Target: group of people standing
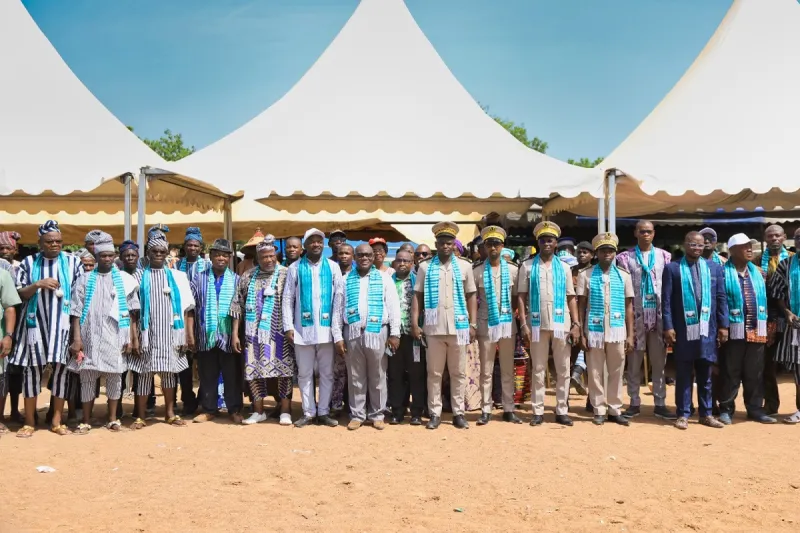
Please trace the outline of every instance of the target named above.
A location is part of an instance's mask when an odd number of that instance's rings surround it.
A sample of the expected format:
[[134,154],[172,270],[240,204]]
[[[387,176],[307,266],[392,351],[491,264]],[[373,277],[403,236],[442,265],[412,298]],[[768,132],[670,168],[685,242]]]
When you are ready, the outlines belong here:
[[[775,363],[793,366],[800,391],[800,263],[783,245],[785,234],[777,225],[766,230],[766,251],[754,262],[751,240],[741,233],[730,238],[728,262],[715,252],[716,234],[710,229],[687,233],[681,260],[652,245],[656,230],[650,221],[638,221],[635,248],[618,254],[618,237],[607,233],[578,246],[578,259],[565,260],[560,227],[543,221],[533,229],[539,252],[516,265],[509,259],[504,228],[489,225],[481,233],[482,260],[473,264],[458,255],[455,223],[442,222],[434,226],[435,247],[402,245],[389,267],[385,240],[377,238],[353,248],[340,230],[327,236],[333,257],[324,258],[325,234],[315,228],[285,243],[282,253],[273,237],[259,232],[246,245],[248,265],[235,271],[230,268],[233,246],[226,239],[216,239],[203,258],[204,240],[198,228],[188,228],[184,240],[184,257],[170,265],[166,225],[151,227],[141,258],[138,244],[125,240],[116,252],[111,236],[97,229],[87,234],[86,251],[95,259],[92,264],[64,251],[58,223],[51,220],[39,227],[39,252],[14,263],[18,233],[0,232],[0,304],[3,309],[0,392],[15,399],[12,375],[21,383],[25,415],[18,437],[31,437],[36,424],[36,406],[46,368],[50,368],[51,413],[47,416],[51,431],[60,435],[89,433],[92,408],[103,377],[109,404],[107,430],[120,431],[121,397],[131,370],[135,400],[133,429],[145,428],[156,376],[164,394],[166,424],[187,425],[175,408],[180,386],[185,415],[203,409],[194,422],[207,422],[219,416],[221,399],[232,421],[249,425],[275,418],[281,425],[303,427],[313,423],[334,427],[342,410],[349,412],[348,430],[356,430],[366,423],[380,430],[405,421],[435,429],[442,423],[444,371],[448,372],[453,427],[465,429],[466,346],[477,343],[480,363],[481,426],[492,422],[494,364],[499,360],[503,421],[522,423],[514,407],[514,348],[518,333],[531,351],[531,427],[543,424],[547,367],[552,356],[556,383],[555,423],[573,426],[569,411],[570,383],[582,382],[579,355],[584,357],[594,424],[609,421],[626,426],[641,413],[639,392],[645,353],[652,372],[654,415],[685,429],[695,409],[691,391],[696,382],[699,422],[715,429],[731,423],[741,383],[748,419],[774,424],[777,405],[769,405]],[[84,415],[74,432],[63,423],[64,405],[78,387]],[[669,346],[676,364],[675,413],[667,407],[665,369]],[[290,404],[295,378],[301,395],[302,415],[293,420]],[[253,413],[243,418],[243,392],[252,398]],[[200,382],[197,397],[193,389],[192,362],[196,361]],[[627,364],[628,407],[623,410],[623,378]],[[263,401],[273,395],[277,408],[267,414]],[[800,423],[800,397],[797,411],[784,421]]]

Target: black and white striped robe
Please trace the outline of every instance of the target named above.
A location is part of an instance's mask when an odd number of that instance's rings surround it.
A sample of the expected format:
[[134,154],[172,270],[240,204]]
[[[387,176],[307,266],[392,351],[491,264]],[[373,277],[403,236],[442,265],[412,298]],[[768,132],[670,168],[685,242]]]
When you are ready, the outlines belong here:
[[[17,321],[14,334],[15,344],[8,363],[26,367],[36,366],[41,367],[49,364],[66,364],[69,359],[68,345],[70,336],[69,323],[70,319],[69,312],[63,312],[64,298],[57,297],[57,291],[41,289],[32,296],[38,298],[36,322],[42,339],[33,346],[28,346],[27,307],[28,301],[24,299]],[[74,292],[77,279],[82,275],[83,269],[79,258],[66,253],[68,263],[69,279],[65,281],[60,279],[58,264],[58,258],[54,259],[43,258],[39,279],[52,278],[58,279],[62,286],[68,284]],[[17,272],[16,282],[18,288],[24,288],[32,284],[31,275],[34,263],[39,253],[25,258],[21,263]]]
[[[170,295],[164,293],[164,289],[168,284],[164,269],[152,269],[150,280],[150,314],[149,329],[143,333],[141,329],[141,311],[139,315],[140,355],[128,357],[128,367],[136,373],[156,373],[165,372],[177,374],[188,367],[187,357],[173,346],[173,315]],[[181,294],[182,313],[195,308],[195,304],[187,277],[184,273],[176,270],[171,270]],[[134,278],[139,286],[140,307],[143,307],[143,301],[145,297],[141,289],[141,282],[144,271],[140,270],[135,273]],[[143,335],[149,335],[149,346],[145,349],[142,343]]]

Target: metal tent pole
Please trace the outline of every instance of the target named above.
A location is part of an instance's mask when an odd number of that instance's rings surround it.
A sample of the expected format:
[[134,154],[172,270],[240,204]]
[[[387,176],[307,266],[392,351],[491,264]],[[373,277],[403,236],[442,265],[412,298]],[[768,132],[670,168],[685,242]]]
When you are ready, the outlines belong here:
[[613,169],[608,172],[607,178],[608,215],[608,232],[616,235],[616,170]]
[[144,247],[146,243],[145,238],[146,212],[147,176],[146,171],[146,167],[142,167],[139,172],[138,195],[137,220],[137,242],[140,246],[140,250],[144,253]]
[[133,178],[132,174],[129,173],[123,176],[124,190],[124,240],[131,240],[132,224],[132,186]]

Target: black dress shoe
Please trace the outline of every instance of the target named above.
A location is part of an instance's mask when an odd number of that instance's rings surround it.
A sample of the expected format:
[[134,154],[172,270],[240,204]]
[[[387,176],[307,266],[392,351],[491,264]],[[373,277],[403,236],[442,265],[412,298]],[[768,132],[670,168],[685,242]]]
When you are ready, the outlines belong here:
[[294,427],[301,428],[306,426],[310,424],[314,421],[313,417],[304,416],[294,422]]
[[439,416],[433,415],[430,418],[428,423],[426,427],[428,429],[433,430],[438,428],[441,422],[441,418]]
[[566,426],[573,426],[573,422],[571,418],[567,415],[556,415],[555,420],[558,424]]
[[627,418],[621,415],[609,415],[608,420],[622,426],[629,426],[631,421]]
[[747,415],[748,419],[764,424],[773,424],[777,423],[777,419],[773,417],[767,415],[763,413],[759,413],[752,415]]
[[530,423],[531,426],[537,426],[542,425],[543,421],[543,416],[541,415],[533,415],[533,416]]
[[503,415],[503,421],[517,424],[521,424],[522,420],[513,412],[504,412]]
[[422,425],[422,420],[420,416],[412,416],[410,420],[410,425],[414,426],[418,426]]
[[593,424],[598,425],[603,425],[605,421],[605,416],[603,415],[594,415],[592,421]]
[[403,420],[403,418],[402,417],[398,417],[393,415],[389,419],[389,424],[392,425],[398,425],[402,424]]
[[317,417],[317,425],[323,425],[329,427],[337,427],[339,424],[338,420],[333,418],[328,415],[321,415]]
[[491,415],[488,413],[482,413],[477,421],[477,425],[481,426],[489,423],[491,419]]
[[464,416],[465,415],[457,415],[453,417],[453,426],[458,429],[468,429],[469,425],[467,421]]

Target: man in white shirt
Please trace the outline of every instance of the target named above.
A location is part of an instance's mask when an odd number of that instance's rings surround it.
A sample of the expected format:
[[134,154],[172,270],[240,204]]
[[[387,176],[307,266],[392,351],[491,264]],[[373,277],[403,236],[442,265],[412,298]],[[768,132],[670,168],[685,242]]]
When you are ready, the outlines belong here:
[[[335,427],[339,421],[329,416],[333,379],[333,357],[334,353],[332,329],[333,302],[337,293],[342,290],[342,276],[338,264],[322,256],[324,245],[324,232],[313,228],[305,232],[303,245],[306,255],[289,266],[283,297],[283,321],[286,338],[295,345],[295,354],[298,370],[298,381],[302,398],[303,416],[294,423],[295,427],[304,427],[316,419],[318,424]],[[316,401],[313,381],[315,366],[319,373],[319,402]]]

